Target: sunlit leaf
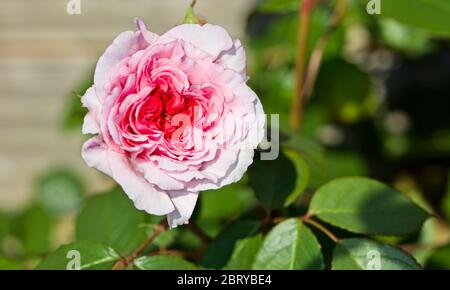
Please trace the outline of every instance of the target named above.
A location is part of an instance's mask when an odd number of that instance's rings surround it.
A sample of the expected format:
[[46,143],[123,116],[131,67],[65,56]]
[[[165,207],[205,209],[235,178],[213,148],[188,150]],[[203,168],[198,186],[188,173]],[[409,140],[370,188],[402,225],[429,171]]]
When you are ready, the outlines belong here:
[[225,268],[225,269],[238,270],[251,270],[256,256],[258,251],[262,244],[263,239],[261,234],[259,234],[237,241],[234,248],[233,253]]
[[237,242],[240,240],[247,238],[256,234],[260,227],[260,222],[252,220],[239,220],[236,222],[232,223],[225,228],[208,246],[202,261],[202,265],[207,268],[220,269],[224,267],[232,255],[234,249]]
[[81,241],[62,246],[52,253],[47,256],[37,267],[37,269],[44,270],[75,270],[79,269],[88,270],[102,270],[111,269],[114,264],[121,258],[113,249],[102,244],[94,242]]
[[355,238],[353,239],[341,240],[337,245],[334,251],[333,256],[332,269],[339,270],[420,270],[420,265],[409,254],[396,247],[366,239]]
[[265,238],[263,244],[258,253],[253,268],[259,270],[283,270],[322,269],[324,266],[320,245],[311,230],[297,219],[288,219],[273,228]]
[[139,269],[144,270],[193,270],[197,269],[197,266],[177,256],[167,255],[157,255],[153,256],[144,256],[139,258],[134,261],[134,265]]
[[138,210],[133,206],[132,202],[121,189],[118,188],[110,192],[94,196],[87,200],[77,219],[76,232],[76,236],[78,240],[96,241],[112,247],[122,255],[128,254],[141,244],[146,238],[146,227],[144,226],[147,214]]
[[429,214],[406,197],[393,189],[377,181],[366,178],[358,177],[349,177],[334,180],[326,184],[317,190],[311,202],[308,214],[317,216],[324,221],[336,226],[356,233],[388,235],[404,235],[413,233],[418,231]]
[[382,1],[381,10],[381,16],[395,19],[412,27],[421,28],[442,36],[450,36],[450,24],[449,20],[450,16],[450,2],[447,0],[416,0],[412,1],[408,0],[390,0],[388,1]]

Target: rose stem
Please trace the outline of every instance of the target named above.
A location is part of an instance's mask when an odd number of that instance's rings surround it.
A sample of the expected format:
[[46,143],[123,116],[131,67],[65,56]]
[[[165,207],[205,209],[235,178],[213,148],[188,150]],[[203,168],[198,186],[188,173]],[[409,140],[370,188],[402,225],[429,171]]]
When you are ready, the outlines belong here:
[[112,269],[121,269],[126,266],[133,262],[135,258],[137,258],[150,244],[155,238],[167,228],[167,227],[164,220],[156,227],[155,232],[144,241],[131,255],[117,262],[113,265]]
[[319,230],[329,237],[332,240],[336,243],[340,242],[339,241],[339,239],[332,233],[329,230],[319,223],[311,219],[309,215],[305,215],[301,217],[301,220],[305,223],[307,223],[311,225]]
[[187,226],[196,236],[200,238],[203,243],[208,243],[212,240],[210,236],[205,233],[197,224],[193,223],[189,223]]
[[304,70],[306,59],[307,42],[309,33],[311,13],[316,3],[316,0],[305,0],[301,2],[299,9],[298,36],[297,34],[298,44],[296,54],[296,72],[295,87],[294,96],[292,100],[291,123],[292,129],[296,131],[300,128],[301,118],[303,108],[302,89],[304,78]]
[[305,80],[302,92],[302,99],[309,97],[311,93],[316,80],[322,59],[324,49],[331,36],[336,29],[342,17],[346,10],[348,4],[348,0],[340,0],[336,5],[335,9],[331,17],[324,33],[317,42],[312,52],[306,73]]

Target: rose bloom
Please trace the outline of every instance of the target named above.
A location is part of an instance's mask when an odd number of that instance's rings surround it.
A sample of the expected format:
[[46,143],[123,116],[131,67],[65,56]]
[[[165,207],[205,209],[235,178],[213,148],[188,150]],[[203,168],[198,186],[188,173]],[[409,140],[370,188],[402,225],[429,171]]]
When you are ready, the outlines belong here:
[[83,105],[89,109],[84,119],[83,134],[97,134],[83,144],[82,156],[88,165],[95,168],[112,177],[123,189],[138,209],[157,215],[166,215],[171,228],[187,223],[192,213],[200,191],[216,189],[239,180],[252,162],[255,149],[263,137],[265,119],[263,109],[257,96],[247,85],[245,52],[239,40],[233,41],[223,28],[213,25],[184,24],[177,26],[160,36],[149,31],[141,20],[136,19],[137,31],[127,31],[120,34],[99,58],[95,71],[93,86],[88,89],[82,99]]

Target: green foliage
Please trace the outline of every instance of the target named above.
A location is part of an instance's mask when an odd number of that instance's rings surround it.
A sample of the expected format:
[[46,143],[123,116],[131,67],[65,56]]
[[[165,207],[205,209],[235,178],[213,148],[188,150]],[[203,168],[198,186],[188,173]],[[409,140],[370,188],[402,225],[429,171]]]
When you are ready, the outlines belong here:
[[254,204],[253,192],[247,187],[239,183],[235,184],[232,184],[216,190],[205,191],[199,196],[201,205],[199,209],[199,213],[198,220],[204,223],[210,224],[223,222],[227,220],[231,217],[235,217],[241,214],[252,205]]
[[320,188],[314,196],[310,206],[309,213],[316,216],[329,223],[355,233],[389,235],[401,235],[410,234],[418,231],[429,214],[400,193],[379,182],[365,178],[359,177],[349,177],[335,180],[328,183]]
[[373,269],[378,270],[416,270],[420,269],[419,264],[409,255],[398,248],[388,245],[366,239],[355,238],[340,241],[335,248],[333,255],[332,269],[339,270],[369,270]]
[[22,267],[21,263],[19,261],[15,260],[5,257],[0,257],[0,270],[20,270]]
[[81,203],[84,189],[79,179],[70,171],[62,169],[49,171],[46,175],[41,177],[37,184],[38,200],[39,204],[49,212],[55,214],[62,214],[75,211]]
[[370,84],[368,74],[362,71],[354,65],[347,62],[341,59],[333,59],[323,63],[315,85],[314,96],[322,105],[327,110],[329,115],[334,116],[345,122],[351,123],[356,121],[364,115],[368,113],[370,109],[370,103],[367,99],[369,94]]
[[207,268],[220,269],[224,267],[232,255],[236,244],[238,241],[249,237],[256,234],[260,228],[260,222],[251,220],[239,220],[233,223],[232,223],[225,228],[208,246],[205,253],[202,261],[202,265]]
[[426,269],[442,270],[446,270],[450,269],[450,245],[445,245],[434,250],[433,252],[428,258],[425,265]]
[[46,257],[36,268],[40,270],[64,270],[66,269],[71,270],[76,269],[77,266],[75,262],[79,257],[80,269],[87,270],[102,270],[111,269],[114,263],[119,260],[120,256],[111,248],[96,242],[81,241],[75,243],[59,247],[58,249]]
[[322,185],[334,179],[347,176],[360,176],[367,174],[367,169],[365,164],[361,157],[356,153],[344,151],[332,150],[326,151],[326,153],[321,170],[316,170],[312,173],[311,184],[315,187]]
[[39,254],[46,253],[50,247],[50,236],[52,228],[52,219],[46,211],[40,207],[35,206],[26,210],[14,220],[13,232],[20,239],[24,253],[28,255],[33,254]]
[[67,98],[68,102],[63,117],[62,124],[62,128],[67,131],[79,131],[81,130],[85,114],[87,113],[87,108],[83,107],[81,103],[81,97],[92,84],[93,82],[93,71],[85,75],[89,76],[88,78],[81,82],[75,90],[76,91],[71,92]]
[[121,255],[125,255],[131,252],[145,240],[146,236],[146,229],[144,225],[146,220],[147,214],[134,208],[132,202],[121,189],[117,188],[110,192],[94,196],[87,200],[77,219],[76,236],[78,240],[83,240],[101,242],[111,247]]
[[263,242],[263,238],[261,234],[258,234],[253,236],[237,241],[234,248],[232,255],[225,268],[225,269],[236,270],[251,270],[255,260],[257,254]]
[[427,30],[437,35],[446,36],[450,36],[450,24],[449,20],[450,14],[450,2],[446,0],[417,0],[413,1],[405,0],[391,0],[382,2],[382,16],[395,19],[410,26]]
[[272,210],[287,206],[294,202],[303,191],[308,183],[309,177],[309,170],[308,166],[301,156],[294,151],[286,151],[281,153],[275,160],[261,160],[257,156],[248,172],[250,185],[254,190],[257,198],[268,212]]
[[390,46],[400,51],[412,56],[419,56],[424,54],[430,51],[433,47],[430,37],[428,33],[423,31],[413,29],[396,21],[392,19],[381,19],[380,23],[381,27],[381,32],[383,40]]
[[448,180],[447,189],[442,201],[442,210],[448,222],[449,220],[450,222],[450,172],[449,170],[448,176]]
[[[0,245],[2,245],[5,237],[6,237],[9,232],[10,228],[10,224],[11,222],[10,218],[6,215],[0,212]],[[2,251],[2,247],[0,247],[0,254]]]
[[286,270],[321,269],[324,267],[320,245],[311,231],[302,223],[295,219],[289,219],[274,227],[264,240],[263,244],[257,255],[254,265],[254,269],[265,269]]
[[287,140],[283,142],[283,146],[289,150],[293,150],[297,152],[307,163],[311,169],[319,170],[323,170],[325,160],[324,159],[324,148],[322,147],[314,141],[303,137],[296,134],[290,134],[287,139]]
[[176,256],[166,255],[157,255],[155,256],[144,256],[139,258],[134,261],[134,265],[139,269],[144,270],[194,270],[198,268],[197,266],[181,258]]

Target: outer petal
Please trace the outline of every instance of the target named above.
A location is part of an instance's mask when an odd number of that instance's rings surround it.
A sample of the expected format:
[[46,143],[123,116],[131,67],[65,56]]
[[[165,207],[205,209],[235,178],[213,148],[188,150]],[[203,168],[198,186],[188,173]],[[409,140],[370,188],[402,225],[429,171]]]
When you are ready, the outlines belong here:
[[221,181],[219,187],[220,187],[239,181],[247,170],[247,169],[252,163],[253,162],[254,150],[250,149],[244,149],[239,152],[239,156],[236,164],[226,177],[222,180]]
[[184,188],[184,183],[181,182],[170,176],[164,171],[158,168],[153,164],[149,162],[143,162],[137,165],[137,169],[142,173],[144,177],[149,183],[154,184],[163,190],[180,190]]
[[139,41],[140,36],[140,32],[126,31],[120,34],[115,38],[113,42],[106,50],[102,56],[98,60],[94,75],[94,82],[95,90],[101,102],[102,102],[107,95],[107,90],[106,92],[105,86],[109,79],[110,72],[114,65],[115,65],[128,56],[140,49],[143,41]]
[[171,213],[167,215],[168,224],[172,228],[179,226],[177,225],[187,224],[191,216],[195,206],[198,197],[198,193],[186,192],[180,191],[170,192],[171,199],[176,209]]
[[151,44],[155,42],[159,36],[156,34],[148,30],[145,24],[141,19],[137,18],[135,18],[135,22],[138,29],[141,33],[144,40],[149,44]]
[[231,69],[237,72],[246,78],[246,56],[244,48],[241,43],[240,40],[236,40],[234,43],[232,48],[228,50],[223,52],[216,61],[218,63],[229,69]]
[[219,26],[208,24],[203,25],[193,24],[183,24],[173,28],[161,36],[159,40],[172,39],[180,39],[190,43],[199,49],[205,51],[213,57],[216,58],[224,51],[231,49],[233,45],[233,41],[225,29]]
[[144,210],[150,214],[161,215],[167,214],[173,211],[175,208],[171,200],[167,194],[157,189],[150,184],[141,176],[136,173],[131,167],[128,161],[124,155],[117,153],[113,151],[109,151],[109,160],[113,178],[119,183],[138,209]]
[[93,87],[91,87],[86,90],[85,95],[81,99],[82,103],[84,107],[88,108],[88,112],[84,118],[82,129],[82,134],[95,134],[99,133],[99,129],[100,127],[99,123],[100,117],[99,117],[101,106],[98,98]]
[[112,175],[110,166],[108,158],[108,149],[99,136],[97,136],[90,139],[83,144],[81,153],[82,157],[85,161],[89,167],[93,167],[97,169],[110,176]]

